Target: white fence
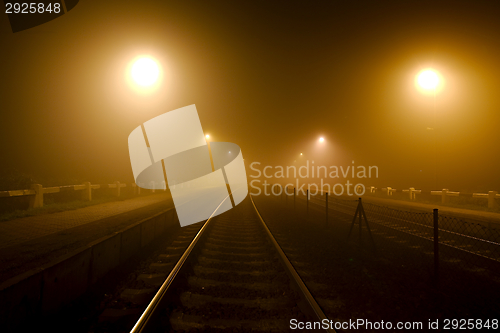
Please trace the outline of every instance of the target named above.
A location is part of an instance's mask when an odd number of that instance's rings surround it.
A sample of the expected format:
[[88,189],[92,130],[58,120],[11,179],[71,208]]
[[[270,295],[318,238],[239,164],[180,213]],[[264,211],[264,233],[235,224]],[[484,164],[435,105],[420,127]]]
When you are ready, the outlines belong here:
[[[483,198],[488,200],[488,208],[495,208],[496,204],[495,199],[500,199],[500,194],[498,194],[498,191],[490,191],[487,193],[473,193],[471,197],[479,198]],[[430,195],[437,195],[441,196],[441,202],[446,203],[449,197],[458,197],[460,194],[460,192],[455,192],[448,189],[443,189],[439,191],[430,191]],[[422,193],[422,190],[417,190],[412,188],[400,190],[403,192],[408,193],[410,200],[416,200],[416,195]],[[379,189],[388,196],[392,196],[394,192],[400,191],[389,187]],[[373,194],[378,190],[376,187],[370,186],[369,192]]]
[[[43,200],[44,194],[54,193],[71,190],[78,191],[82,191],[82,200],[87,201],[92,201],[92,189],[106,188],[115,189],[114,192],[117,197],[119,197],[121,188],[127,187],[127,184],[117,181],[112,184],[91,184],[90,182],[86,182],[80,185],[75,185],[52,187],[48,187],[44,188],[41,184],[35,184],[31,185],[31,189],[7,191],[0,191],[0,197],[30,196],[30,201],[29,208],[43,207]],[[132,186],[135,194],[139,195],[141,192],[141,188],[134,183],[129,185]],[[151,191],[154,194],[154,185]]]

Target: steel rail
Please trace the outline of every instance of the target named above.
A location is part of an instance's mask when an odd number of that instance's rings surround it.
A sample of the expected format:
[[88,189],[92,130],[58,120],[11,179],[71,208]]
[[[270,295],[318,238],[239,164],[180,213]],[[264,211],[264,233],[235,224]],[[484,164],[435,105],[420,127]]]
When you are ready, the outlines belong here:
[[[323,312],[321,308],[316,301],[300,277],[284,252],[272,234],[259,212],[253,200],[252,195],[250,195],[251,202],[265,230],[267,235],[277,251],[280,259],[283,264],[288,275],[292,283],[298,291],[307,308],[306,310],[311,317],[312,321],[323,323],[324,320],[329,323],[330,321]],[[337,332],[332,328],[322,329],[322,331],[329,332]]]
[[[131,333],[143,333],[148,328],[147,324],[153,316],[163,298],[185,264],[202,235],[207,229],[211,220],[216,212],[229,196],[227,196],[215,210],[199,231],[181,257],[165,280],[162,285],[140,317],[130,332]],[[310,319],[321,323],[325,320],[329,323],[331,322],[326,316],[288,259],[262,218],[250,194],[250,199],[257,215],[263,226],[269,239],[277,251],[280,259],[293,285],[300,295],[304,305],[306,314],[309,315]],[[322,331],[337,333],[333,328],[319,330]]]
[[131,333],[138,333],[143,332],[148,322],[152,317],[160,302],[186,262],[189,256],[198,242],[201,237],[203,233],[208,227],[209,223],[213,217],[216,212],[220,207],[229,197],[229,194],[219,205],[214,211],[204,224],[176,264],[162,285],[136,323],[130,332]]

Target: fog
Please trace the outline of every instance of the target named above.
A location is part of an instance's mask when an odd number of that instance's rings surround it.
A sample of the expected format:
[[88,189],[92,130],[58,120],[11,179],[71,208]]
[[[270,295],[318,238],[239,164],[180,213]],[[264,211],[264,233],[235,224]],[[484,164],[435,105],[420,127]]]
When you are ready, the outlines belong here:
[[[204,3],[129,1],[112,2],[86,0],[59,18],[28,30],[12,33],[6,14],[0,18],[0,109],[2,113],[0,137],[1,174],[29,174],[36,182],[133,182],[127,143],[128,136],[133,129],[155,116],[187,105],[196,104],[203,129],[213,141],[234,142],[241,147],[248,176],[256,174],[249,167],[252,162],[260,162],[260,167],[300,165],[308,160],[328,167],[358,165],[378,167],[378,177],[362,180],[366,186],[477,191],[500,190],[499,172],[500,74],[499,5],[491,1],[411,1],[247,2],[221,1]],[[127,65],[140,54],[153,55],[163,68],[163,79],[157,90],[150,94],[140,94],[127,83]],[[433,68],[443,77],[443,87],[434,96],[422,93],[415,87],[415,76],[424,68]],[[317,140],[322,136],[326,139],[321,145]]]

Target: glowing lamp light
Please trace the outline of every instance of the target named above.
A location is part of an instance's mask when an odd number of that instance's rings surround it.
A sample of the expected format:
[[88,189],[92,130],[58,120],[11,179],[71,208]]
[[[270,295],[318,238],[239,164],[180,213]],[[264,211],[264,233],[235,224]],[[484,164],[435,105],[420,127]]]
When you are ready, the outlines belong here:
[[208,134],[205,136],[207,140],[208,139],[209,139],[210,136]]
[[160,70],[158,64],[152,59],[148,57],[142,57],[135,61],[131,69],[131,75],[134,81],[139,85],[143,87],[148,87],[154,84],[158,79],[160,74]]
[[426,69],[422,71],[417,75],[417,83],[419,87],[425,90],[432,90],[437,88],[439,84],[440,80],[439,76],[437,72],[431,69]]
[[319,140],[319,142],[324,142],[324,138],[322,137],[320,137]]

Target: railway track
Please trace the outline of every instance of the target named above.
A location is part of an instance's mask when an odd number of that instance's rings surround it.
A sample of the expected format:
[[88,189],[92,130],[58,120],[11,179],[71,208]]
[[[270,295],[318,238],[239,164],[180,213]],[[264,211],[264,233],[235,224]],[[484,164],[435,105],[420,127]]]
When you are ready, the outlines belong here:
[[[171,271],[131,331],[132,333],[144,332],[282,332],[290,330],[291,320],[299,322],[320,322],[328,320],[314,298],[313,298],[260,216],[250,196],[234,208],[221,215],[211,218],[202,226],[194,237],[187,235],[184,243],[180,244],[177,258],[169,254],[169,263],[158,263],[157,266]],[[150,274],[147,278],[159,280],[162,276]],[[318,331],[335,332],[332,328]]]
[[[469,305],[486,298],[485,304],[495,304],[495,297],[489,298],[489,286],[495,286],[497,280],[491,280],[489,275],[476,275],[477,270],[468,271],[468,267],[459,267],[450,255],[442,256],[441,262],[443,283],[439,291],[439,304],[436,300],[436,291],[433,287],[432,254],[432,242],[426,241],[419,242],[413,235],[375,223],[366,210],[367,215],[377,248],[377,254],[373,255],[371,244],[362,247],[356,237],[346,242],[346,237],[350,228],[356,207],[356,201],[344,203],[340,207],[338,202],[329,202],[329,222],[326,228],[325,205],[310,203],[308,209],[305,200],[299,201],[297,197],[293,208],[293,198],[265,197],[255,199],[266,221],[289,258],[328,317],[337,323],[345,322],[350,318],[366,318],[372,321],[382,320],[389,322],[419,320],[432,317],[437,313],[474,313],[474,309]],[[474,281],[478,284],[473,291],[463,291],[463,285]],[[404,304],[412,304],[410,312]],[[294,223],[287,223],[287,220],[295,218]],[[363,232],[363,238],[367,240],[367,233]],[[412,245],[424,245],[417,249]]]

